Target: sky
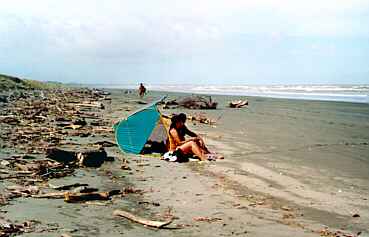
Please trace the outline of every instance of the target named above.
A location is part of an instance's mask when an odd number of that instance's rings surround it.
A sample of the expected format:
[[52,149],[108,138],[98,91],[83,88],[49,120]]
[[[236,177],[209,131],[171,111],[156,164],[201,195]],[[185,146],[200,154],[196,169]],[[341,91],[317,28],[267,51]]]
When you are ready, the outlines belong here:
[[170,0],[104,0],[65,0],[61,1],[43,0],[1,0],[0,9],[0,73],[46,81],[110,84],[129,84],[142,82],[149,84],[369,84],[369,0],[279,0],[188,0],[184,1]]

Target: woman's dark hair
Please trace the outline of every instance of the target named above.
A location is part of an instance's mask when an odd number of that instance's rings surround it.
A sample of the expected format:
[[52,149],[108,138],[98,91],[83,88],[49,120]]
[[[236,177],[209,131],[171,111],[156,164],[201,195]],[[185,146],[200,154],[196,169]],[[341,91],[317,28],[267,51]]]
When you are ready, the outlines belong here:
[[184,123],[186,122],[186,118],[187,120],[186,114],[182,113],[181,112],[178,116],[178,119]]
[[174,114],[171,118],[171,122],[170,129],[175,128],[177,121],[179,121],[178,117],[179,116]]
[[172,116],[171,121],[170,129],[175,128],[177,122],[181,121],[181,122],[185,123],[186,119],[186,115],[183,113],[181,113],[177,115],[176,114]]

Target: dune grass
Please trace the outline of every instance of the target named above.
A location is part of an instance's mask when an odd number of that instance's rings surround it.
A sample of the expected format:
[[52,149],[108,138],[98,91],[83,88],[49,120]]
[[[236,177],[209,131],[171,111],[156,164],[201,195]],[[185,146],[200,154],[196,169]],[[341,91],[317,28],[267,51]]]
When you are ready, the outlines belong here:
[[65,87],[65,85],[61,83],[57,82],[43,82],[35,80],[25,79],[20,79],[20,78],[2,74],[0,74],[0,91],[7,91],[17,89],[31,90],[36,89],[51,89]]

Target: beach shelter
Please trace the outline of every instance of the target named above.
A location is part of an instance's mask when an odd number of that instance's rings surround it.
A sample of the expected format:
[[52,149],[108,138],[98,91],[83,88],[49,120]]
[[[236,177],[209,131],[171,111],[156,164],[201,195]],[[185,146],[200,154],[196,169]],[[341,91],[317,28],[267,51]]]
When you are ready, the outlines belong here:
[[170,125],[170,118],[163,116],[160,112],[157,107],[158,103],[164,100],[166,98],[162,96],[162,98],[144,107],[133,113],[126,118],[120,121],[116,124],[114,126],[116,142],[121,150],[127,153],[139,154],[143,152],[145,145],[146,144],[154,142],[159,143],[166,143],[168,135],[168,129]]

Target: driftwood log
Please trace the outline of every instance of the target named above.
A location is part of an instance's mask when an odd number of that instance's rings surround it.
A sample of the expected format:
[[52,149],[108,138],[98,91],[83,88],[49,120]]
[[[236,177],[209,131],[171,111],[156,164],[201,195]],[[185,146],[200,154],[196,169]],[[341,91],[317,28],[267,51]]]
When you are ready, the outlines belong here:
[[174,108],[181,107],[191,109],[216,109],[218,104],[217,102],[212,101],[212,100],[211,96],[188,96],[190,97],[185,97],[170,101],[165,102],[164,107],[165,108]]
[[66,192],[64,196],[64,201],[69,203],[78,202],[90,201],[97,200],[108,200],[110,199],[110,195],[109,192],[102,192],[84,193],[76,193]]
[[32,228],[33,222],[31,221],[26,221],[22,224],[19,224],[13,223],[0,217],[0,236],[3,237],[7,237],[12,236],[19,235],[25,232],[30,232],[30,231]]
[[126,218],[130,220],[146,226],[158,228],[161,228],[168,225],[173,221],[172,219],[165,221],[154,221],[150,220],[140,217],[128,212],[121,210],[115,210],[113,213],[114,216],[118,216]]
[[92,150],[88,150],[79,152],[75,152],[63,150],[56,148],[52,148],[47,151],[47,158],[52,159],[58,162],[66,164],[74,163],[78,163],[80,165],[78,166],[95,167],[99,167],[108,159],[107,154],[103,147],[99,148],[101,149]]
[[47,150],[47,157],[60,163],[68,164],[76,161],[76,156],[75,152],[68,151],[56,148],[51,148]]
[[71,235],[67,234],[65,234],[65,233],[60,236],[62,237],[73,237]]
[[78,153],[77,155],[77,159],[80,166],[95,167],[99,167],[103,164],[106,159],[107,161],[107,155],[106,151],[102,148],[101,149],[88,151]]
[[216,124],[216,121],[211,119],[207,117],[205,116],[207,115],[201,114],[196,114],[192,115],[189,115],[188,118],[189,121],[194,121],[195,123],[195,121],[200,123],[212,125]]
[[86,102],[84,103],[79,103],[72,105],[74,106],[83,107],[87,107],[96,108],[103,109],[105,108],[103,104],[98,102],[89,102],[91,103]]
[[65,192],[51,192],[53,193],[48,193],[36,195],[32,195],[31,197],[36,198],[42,198],[57,199],[64,198],[65,194]]
[[102,192],[82,193],[62,192],[54,192],[50,193],[36,195],[32,195],[33,198],[41,198],[56,199],[60,199],[64,198],[65,201],[70,203],[97,200],[107,200],[111,197],[110,196],[109,192]]
[[236,101],[232,101],[229,103],[229,107],[232,108],[240,108],[245,106],[248,105],[248,101],[247,100],[241,101],[243,100],[240,100]]
[[87,187],[88,185],[89,184],[74,183],[75,184],[63,185],[59,186],[55,186],[51,184],[49,184],[49,187],[54,189],[57,190],[70,190],[72,188],[83,187]]

